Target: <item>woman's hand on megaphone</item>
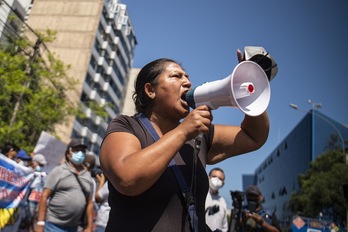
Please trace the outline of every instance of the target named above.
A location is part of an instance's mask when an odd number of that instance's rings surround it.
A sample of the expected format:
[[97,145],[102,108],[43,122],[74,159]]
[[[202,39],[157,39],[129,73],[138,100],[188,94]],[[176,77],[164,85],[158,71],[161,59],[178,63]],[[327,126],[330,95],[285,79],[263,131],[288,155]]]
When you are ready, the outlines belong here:
[[211,109],[207,106],[205,105],[201,105],[192,110],[186,117],[179,126],[179,128],[185,131],[187,138],[187,140],[191,140],[197,136],[201,133],[205,133],[209,132],[209,131],[213,117],[211,113]]
[[243,54],[239,48],[237,51],[237,55],[238,61],[239,63],[243,61],[244,61],[244,57]]

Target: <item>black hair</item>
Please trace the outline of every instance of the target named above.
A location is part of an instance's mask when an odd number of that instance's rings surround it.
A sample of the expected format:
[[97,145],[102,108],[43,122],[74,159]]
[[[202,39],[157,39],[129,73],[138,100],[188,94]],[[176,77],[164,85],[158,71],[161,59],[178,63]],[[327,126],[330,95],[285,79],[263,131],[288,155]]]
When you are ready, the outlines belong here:
[[211,175],[213,171],[219,171],[223,173],[225,175],[224,171],[220,168],[218,167],[214,167],[216,168],[211,169],[209,173],[209,177]]
[[16,152],[18,152],[20,149],[17,145],[11,142],[5,142],[2,148],[1,147],[1,152],[5,155],[7,153],[12,149]]
[[177,62],[171,59],[165,58],[162,58],[155,60],[145,65],[140,71],[137,77],[135,84],[135,91],[133,94],[133,99],[135,104],[136,110],[139,113],[146,113],[144,114],[148,113],[146,112],[150,104],[150,99],[145,93],[144,87],[146,83],[149,83],[155,85],[158,77],[160,75],[163,73],[166,67],[165,64],[168,63],[174,63],[178,64]]

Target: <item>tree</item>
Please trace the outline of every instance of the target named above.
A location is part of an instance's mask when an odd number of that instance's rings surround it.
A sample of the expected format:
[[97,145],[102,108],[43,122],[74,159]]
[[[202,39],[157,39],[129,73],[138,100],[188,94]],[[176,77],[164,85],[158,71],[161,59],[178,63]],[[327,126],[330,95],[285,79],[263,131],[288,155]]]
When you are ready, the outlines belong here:
[[343,190],[343,184],[348,183],[348,166],[345,162],[345,155],[339,150],[329,150],[325,153],[319,156],[316,160],[311,163],[310,167],[306,173],[299,176],[300,190],[298,193],[293,193],[289,202],[289,207],[292,212],[300,212],[309,217],[318,217],[319,213],[325,211],[331,211],[333,214],[333,219],[338,222],[344,223],[346,219],[346,210],[348,206],[347,202],[344,197]]
[[35,33],[37,40],[33,43],[25,36],[12,35],[8,36],[8,42],[0,47],[0,144],[10,140],[27,151],[32,151],[42,131],[50,132],[54,133],[55,126],[65,122],[69,117],[78,113],[76,105],[69,101],[69,91],[73,91],[76,84],[76,80],[67,74],[69,66],[65,64],[46,49],[44,55],[42,52],[45,42],[53,41],[55,34],[47,29],[46,33]]

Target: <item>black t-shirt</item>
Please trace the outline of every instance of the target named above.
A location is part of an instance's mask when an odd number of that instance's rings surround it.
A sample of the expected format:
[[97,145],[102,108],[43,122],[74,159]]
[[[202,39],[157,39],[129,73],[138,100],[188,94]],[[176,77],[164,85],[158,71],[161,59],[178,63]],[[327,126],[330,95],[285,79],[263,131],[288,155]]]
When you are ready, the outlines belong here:
[[[152,231],[167,232],[190,231],[189,221],[187,211],[181,191],[180,187],[174,174],[169,166],[156,183],[145,192],[137,196],[127,196],[120,193],[109,182],[109,203],[111,207],[107,229],[107,231]],[[213,126],[211,132],[203,137],[200,148],[199,157],[197,164],[196,183],[196,205],[197,215],[199,219],[199,231],[205,231],[205,200],[209,186],[208,179],[205,169],[207,152],[210,148],[213,131]],[[140,140],[142,148],[146,147],[155,142],[151,135],[141,123],[133,116],[131,117],[122,115],[113,119],[108,128],[105,137],[114,132],[126,132],[134,134]],[[185,179],[188,186],[190,186],[192,178],[192,174],[194,147],[194,141],[188,141],[176,155],[174,159]]]

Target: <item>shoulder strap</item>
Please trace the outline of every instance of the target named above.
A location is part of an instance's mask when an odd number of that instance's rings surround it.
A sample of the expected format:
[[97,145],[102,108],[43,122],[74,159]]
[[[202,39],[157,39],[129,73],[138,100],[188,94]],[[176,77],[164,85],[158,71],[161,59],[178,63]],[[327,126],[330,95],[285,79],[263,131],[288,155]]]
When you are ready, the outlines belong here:
[[86,190],[82,183],[81,182],[80,178],[79,178],[77,173],[73,172],[72,172],[80,186],[85,196],[86,200],[86,204],[87,204],[89,199],[88,200],[88,195]]
[[[191,189],[187,184],[174,159],[172,159],[169,164],[169,166],[175,175],[180,187],[182,193],[185,200],[186,205],[190,218],[190,224],[193,230],[194,231],[198,231],[198,217],[196,213],[195,200],[194,196],[192,194]],[[156,141],[160,138],[158,134],[146,116],[142,113],[136,115],[136,116],[139,120],[141,122],[151,135],[154,140],[155,141]]]

